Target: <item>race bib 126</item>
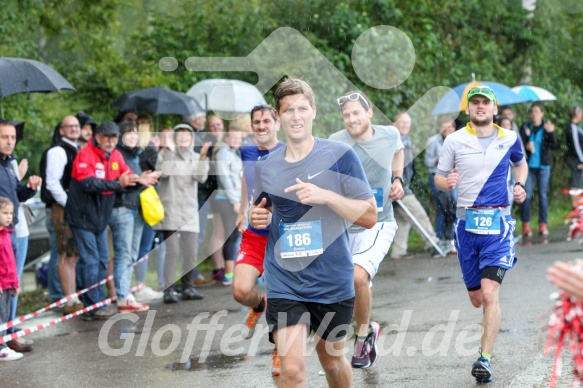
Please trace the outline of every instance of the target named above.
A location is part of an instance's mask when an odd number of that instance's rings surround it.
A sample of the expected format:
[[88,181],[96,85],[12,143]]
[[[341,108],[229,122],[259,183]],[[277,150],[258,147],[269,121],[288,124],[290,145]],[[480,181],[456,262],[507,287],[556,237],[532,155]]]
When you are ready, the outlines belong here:
[[500,208],[466,208],[466,215],[465,230],[472,233],[479,234],[500,234]]

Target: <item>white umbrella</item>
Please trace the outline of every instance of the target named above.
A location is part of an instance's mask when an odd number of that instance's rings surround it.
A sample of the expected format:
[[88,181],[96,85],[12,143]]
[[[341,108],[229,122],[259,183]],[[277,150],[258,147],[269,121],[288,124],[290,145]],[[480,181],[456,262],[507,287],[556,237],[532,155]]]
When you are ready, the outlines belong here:
[[222,79],[209,79],[198,82],[189,89],[186,94],[193,97],[205,110],[220,113],[243,113],[250,112],[253,107],[259,104],[266,104],[264,97],[255,86],[246,82],[238,80]]
[[520,85],[522,86],[517,86],[512,88],[513,91],[523,97],[529,102],[538,101],[553,101],[557,99],[556,96],[547,90],[539,87],[524,85]]

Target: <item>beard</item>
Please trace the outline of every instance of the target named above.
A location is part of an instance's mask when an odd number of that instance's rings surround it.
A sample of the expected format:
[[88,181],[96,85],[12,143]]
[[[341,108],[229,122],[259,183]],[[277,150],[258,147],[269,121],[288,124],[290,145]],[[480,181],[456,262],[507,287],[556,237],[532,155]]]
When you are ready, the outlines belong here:
[[481,120],[477,119],[477,117],[476,116],[472,116],[471,115],[470,120],[475,126],[480,126],[478,127],[485,126],[492,124],[493,120],[493,117],[487,117]]
[[371,126],[370,122],[363,122],[360,126],[359,128],[355,129],[347,130],[352,137],[358,138],[366,133],[370,130]]

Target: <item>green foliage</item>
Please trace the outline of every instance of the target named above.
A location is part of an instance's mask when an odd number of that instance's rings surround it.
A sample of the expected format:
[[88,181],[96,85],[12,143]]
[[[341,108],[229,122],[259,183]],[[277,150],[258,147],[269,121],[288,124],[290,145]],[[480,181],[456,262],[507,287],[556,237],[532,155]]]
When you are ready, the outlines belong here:
[[[26,139],[17,147],[17,156],[30,158],[31,172],[36,172],[41,150],[47,146],[55,124],[68,114],[83,109],[99,121],[112,118],[116,112],[109,104],[122,92],[152,86],[166,86],[183,92],[202,79],[232,77],[255,83],[257,76],[251,73],[191,72],[184,67],[184,61],[191,56],[228,56],[245,57],[276,29],[285,26],[297,29],[339,70],[354,84],[369,94],[381,111],[391,118],[397,111],[408,109],[432,87],[443,85],[451,87],[471,80],[472,72],[480,80],[496,81],[512,86],[523,82],[547,88],[557,95],[559,102],[546,104],[547,116],[556,117],[562,141],[562,127],[566,122],[566,110],[571,104],[582,103],[583,63],[579,59],[579,45],[583,27],[579,21],[583,8],[577,1],[550,0],[539,2],[532,18],[522,9],[520,1],[497,2],[478,0],[419,1],[391,0],[344,0],[332,2],[323,0],[276,1],[196,0],[102,0],[91,2],[76,0],[5,0],[0,10],[0,51],[2,55],[37,59],[49,64],[66,77],[79,91],[73,92],[11,96],[1,99],[5,118],[26,120]],[[351,55],[355,41],[365,30],[378,25],[396,26],[412,40],[416,56],[415,67],[410,77],[399,86],[388,90],[375,89],[358,78],[352,66]],[[555,152],[557,174],[553,175],[553,186],[558,188],[567,177],[560,152]],[[179,68],[171,72],[161,71],[159,62],[164,56],[178,59]],[[160,124],[174,124],[176,117],[160,117]],[[326,100],[327,96],[318,96],[319,104],[335,104]],[[526,120],[525,109],[518,107],[518,113]],[[332,126],[341,122],[339,116],[330,121]]]

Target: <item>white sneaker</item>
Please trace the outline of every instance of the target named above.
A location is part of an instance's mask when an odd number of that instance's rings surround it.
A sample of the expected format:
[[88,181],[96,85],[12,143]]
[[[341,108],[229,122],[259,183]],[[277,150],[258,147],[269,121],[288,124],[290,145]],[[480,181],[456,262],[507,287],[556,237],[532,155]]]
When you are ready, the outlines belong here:
[[15,352],[15,351],[7,347],[4,347],[4,348],[0,350],[0,361],[12,361],[20,359],[24,356],[23,355],[22,353]]
[[156,299],[161,299],[163,296],[163,292],[154,291],[151,287],[146,287],[141,290],[134,292],[134,296],[136,301],[140,303],[146,303]]

